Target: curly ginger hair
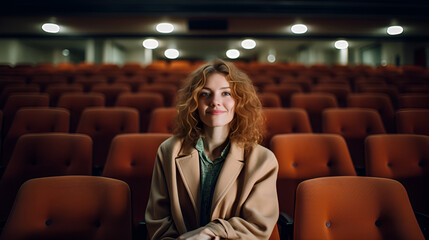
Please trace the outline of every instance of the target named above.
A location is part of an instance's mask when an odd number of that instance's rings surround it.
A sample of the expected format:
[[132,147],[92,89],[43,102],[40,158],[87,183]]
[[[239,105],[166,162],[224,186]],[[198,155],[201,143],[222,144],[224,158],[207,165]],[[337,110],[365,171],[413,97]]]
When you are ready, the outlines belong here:
[[235,112],[233,120],[230,123],[230,128],[229,139],[236,142],[247,149],[254,145],[262,141],[263,131],[263,127],[262,106],[255,89],[250,78],[231,63],[221,60],[216,60],[200,67],[189,75],[181,88],[178,92],[177,107],[178,114],[176,118],[176,127],[174,132],[176,136],[184,139],[184,143],[194,145],[203,133],[203,124],[199,117],[198,110],[198,97],[201,90],[205,85],[208,77],[212,74],[217,73],[223,74],[230,85],[231,91],[231,95],[235,101]]

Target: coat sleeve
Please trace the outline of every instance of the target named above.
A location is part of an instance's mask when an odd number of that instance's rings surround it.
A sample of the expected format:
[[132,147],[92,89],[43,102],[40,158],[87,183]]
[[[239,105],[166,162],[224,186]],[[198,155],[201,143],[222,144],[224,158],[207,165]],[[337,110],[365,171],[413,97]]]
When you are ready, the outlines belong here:
[[278,169],[278,163],[273,153],[270,150],[268,155],[261,166],[250,166],[251,168],[255,168],[252,174],[253,175],[246,184],[254,184],[247,198],[241,208],[241,212],[240,216],[233,217],[229,219],[217,219],[211,222],[207,225],[215,234],[223,239],[269,239],[275,225],[278,219],[279,213],[278,201],[276,185]]
[[158,151],[154,166],[152,178],[151,187],[148,203],[145,214],[145,218],[147,229],[148,229],[149,239],[153,240],[166,239],[176,239],[179,235],[174,223],[171,215],[170,204],[170,200],[169,196],[167,183],[163,166],[162,162],[162,158],[163,154],[161,147],[158,150]]

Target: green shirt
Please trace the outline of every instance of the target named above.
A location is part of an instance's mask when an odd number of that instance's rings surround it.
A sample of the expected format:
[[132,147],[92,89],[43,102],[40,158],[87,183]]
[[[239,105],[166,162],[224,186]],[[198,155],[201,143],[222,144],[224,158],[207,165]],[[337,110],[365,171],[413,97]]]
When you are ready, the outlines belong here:
[[230,144],[228,144],[222,152],[220,156],[212,161],[207,156],[204,151],[204,143],[202,138],[199,138],[195,147],[199,151],[200,171],[200,200],[201,198],[200,207],[200,226],[203,226],[210,222],[211,208],[213,195],[218,176],[228,153],[230,148]]

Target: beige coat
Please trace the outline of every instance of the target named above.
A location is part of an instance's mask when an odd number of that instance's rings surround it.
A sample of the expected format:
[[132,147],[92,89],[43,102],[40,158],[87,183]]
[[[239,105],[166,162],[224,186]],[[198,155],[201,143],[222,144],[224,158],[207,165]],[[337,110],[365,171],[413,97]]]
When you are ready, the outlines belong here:
[[[271,151],[259,145],[255,146],[245,159],[244,154],[244,149],[232,142],[231,147],[219,176],[214,192],[211,211],[212,215],[211,222],[207,225],[215,233],[223,239],[268,239],[278,218],[279,212],[276,185],[278,166],[277,160]],[[196,148],[181,149],[182,141],[175,136],[167,140],[159,147],[152,179],[151,191],[145,217],[150,239],[174,239],[184,233],[199,228],[200,188],[199,156]]]

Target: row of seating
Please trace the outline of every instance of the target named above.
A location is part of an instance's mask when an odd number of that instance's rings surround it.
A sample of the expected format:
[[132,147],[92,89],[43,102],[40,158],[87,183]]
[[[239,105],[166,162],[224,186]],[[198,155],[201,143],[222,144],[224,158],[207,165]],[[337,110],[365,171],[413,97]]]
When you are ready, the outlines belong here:
[[[3,107],[5,115],[5,129],[8,129],[15,113],[18,108],[28,106],[28,107],[39,106],[54,106],[67,108],[72,112],[71,127],[71,131],[75,131],[81,112],[85,107],[96,106],[114,106],[133,107],[138,109],[142,117],[140,126],[143,133],[147,130],[147,122],[143,122],[148,116],[154,108],[163,107],[171,107],[175,102],[176,90],[173,86],[167,85],[148,85],[142,92],[134,93],[126,91],[124,92],[121,86],[109,86],[103,85],[96,88],[90,93],[76,92],[68,86],[55,86],[45,93],[31,92],[24,92],[24,87],[13,87],[4,89],[3,93],[0,98],[0,106],[2,102],[2,96],[6,102]],[[381,115],[384,125],[388,132],[394,132],[394,108],[392,102],[387,96],[380,93],[369,93],[349,94],[341,98],[345,104],[340,104],[336,97],[329,93],[305,93],[295,92],[280,88],[273,88],[272,91],[262,92],[259,96],[264,107],[294,107],[303,108],[308,111],[315,132],[321,132],[319,117],[324,108],[332,107],[357,107],[372,108],[378,110]],[[407,94],[405,95],[400,95],[397,101],[400,109],[407,108],[429,108],[429,94]]]
[[[376,231],[372,227],[378,221],[390,232],[400,229],[397,224],[394,228],[386,218],[393,216],[401,216],[401,222],[415,220],[411,209],[419,213],[429,214],[428,204],[429,195],[426,190],[429,182],[428,167],[429,151],[429,136],[406,134],[382,134],[366,137],[365,147],[368,176],[395,179],[403,185],[407,191],[400,190],[400,184],[385,180],[374,180],[368,177],[350,177],[337,183],[331,178],[326,188],[318,185],[317,190],[313,190],[307,194],[326,194],[310,197],[302,196],[300,183],[308,179],[331,176],[356,176],[345,139],[335,134],[282,134],[274,137],[270,145],[279,163],[279,171],[277,185],[281,213],[288,222],[295,221],[295,234],[301,235],[306,225],[313,227],[312,223],[302,221],[301,217],[311,215],[318,224],[330,223],[337,228],[344,224],[343,228],[349,229],[352,225],[349,221],[353,219],[361,219],[357,224],[367,224],[369,232]],[[68,199],[74,191],[60,186],[49,188],[55,190],[52,194],[36,187],[20,187],[32,189],[40,195],[36,198],[23,197],[22,193],[17,194],[19,188],[27,179],[52,176],[75,175],[91,175],[91,137],[82,134],[52,133],[24,134],[19,140],[10,163],[0,181],[0,192],[4,197],[0,198],[1,217],[4,222],[10,213],[13,202],[28,200],[34,203],[48,195],[52,201],[57,201],[59,196],[54,196],[63,194],[63,199]],[[168,134],[146,134],[123,134],[116,136],[113,140],[102,176],[121,180],[127,183],[131,192],[128,196],[134,230],[136,233],[144,220],[144,213],[147,202],[153,166],[159,144],[172,135]],[[95,227],[90,224],[102,225],[105,229],[109,221],[100,219],[100,214],[92,215],[99,208],[93,208],[90,212],[91,222],[84,221],[76,225],[84,228]],[[367,185],[367,181],[382,181],[397,185],[393,193],[389,193]],[[37,223],[49,226],[48,221],[58,222],[42,212],[35,216],[34,222],[29,223],[30,227]],[[352,194],[344,198],[348,201],[354,200],[349,207],[335,204],[343,193]],[[85,196],[79,196],[72,199],[80,204],[94,206],[92,201],[84,203]],[[373,208],[375,199],[365,200],[369,195],[386,204],[379,204],[383,211]],[[19,208],[14,206],[9,222],[19,221],[13,220],[15,214],[25,216],[28,212],[15,213]],[[314,203],[306,207],[306,199],[318,200],[317,209],[311,207]],[[71,214],[77,208],[70,206],[69,210],[58,214]],[[400,204],[391,209],[391,205],[386,202],[395,200]],[[407,216],[395,214],[405,209],[408,211]],[[27,209],[34,212],[34,205],[30,204]],[[350,234],[360,234],[351,228]],[[414,227],[413,234],[417,234],[419,229]],[[110,204],[110,197],[105,196],[101,201],[108,199]],[[336,189],[341,185],[345,187],[340,191]],[[390,194],[400,194],[400,199],[394,196]],[[62,182],[61,178],[55,178],[56,182]],[[407,200],[407,192],[412,206]],[[283,226],[282,233],[288,228]],[[348,181],[356,182],[349,185]]]
[[[149,115],[148,119],[141,119],[146,116],[140,116],[138,109],[127,107],[115,107],[111,108],[101,107],[87,107],[83,111],[78,121],[76,131],[71,132],[82,133],[91,136],[94,142],[94,165],[103,167],[111,141],[115,135],[125,133],[140,133],[141,120],[148,124],[147,132],[154,133],[173,133],[175,125],[174,119],[177,114],[176,108],[156,108]],[[363,161],[364,157],[362,152],[364,139],[369,135],[386,133],[381,117],[376,110],[364,108],[327,108],[320,114],[320,123],[323,127],[321,132],[342,135],[347,141],[355,167],[360,168],[364,167]],[[2,166],[6,166],[18,138],[25,133],[52,132],[70,132],[71,112],[64,108],[29,107],[19,109],[16,113],[10,127],[3,140]],[[265,119],[265,131],[263,145],[268,147],[272,137],[277,134],[292,133],[314,133],[311,119],[304,109],[296,108],[265,108],[263,112]],[[398,133],[405,133],[429,135],[429,131],[427,123],[429,119],[429,109],[409,109],[397,111],[396,116]]]
[[[363,76],[386,77],[390,78],[395,77],[409,77],[413,78],[420,77],[428,77],[428,70],[420,66],[405,65],[403,66],[395,66],[391,65],[374,67],[366,65],[337,65],[315,64],[308,66],[303,64],[291,63],[270,63],[234,61],[235,65],[242,70],[252,75],[263,74],[269,74],[269,76],[282,75],[288,75],[295,76],[299,75],[316,76]],[[33,65],[27,64],[20,64],[15,66],[5,65],[0,65],[0,73],[11,75],[28,74],[95,74],[99,73],[114,74],[123,74],[132,75],[150,72],[157,72],[158,74],[169,73],[188,73],[204,63],[199,61],[173,60],[169,62],[160,60],[151,63],[147,66],[143,66],[139,63],[127,62],[121,66],[116,64],[106,63],[96,64],[83,62],[78,64],[68,63],[60,63],[55,66],[50,63]]]
[[[404,80],[391,83],[384,80],[361,77],[352,81],[341,78],[339,79],[328,77],[320,77],[317,81],[308,76],[300,77],[283,76],[277,80],[264,74],[259,76],[250,76],[255,86],[261,91],[265,88],[270,86],[295,85],[305,92],[316,91],[327,86],[333,86],[337,88],[337,91],[350,92],[372,91],[373,89],[384,88],[393,93],[429,93],[429,80]],[[138,91],[139,85],[159,83],[171,84],[179,88],[183,81],[187,76],[186,74],[171,74],[167,76],[155,72],[152,76],[135,75],[129,76],[122,75],[111,77],[103,75],[91,75],[87,76],[83,75],[71,76],[67,77],[63,76],[33,76],[27,81],[27,77],[13,76],[0,76],[0,88],[8,84],[36,84],[40,86],[42,90],[46,89],[46,86],[52,84],[78,84],[83,85],[85,91],[89,91],[92,86],[96,84],[107,84],[120,83],[130,85],[133,91]]]

